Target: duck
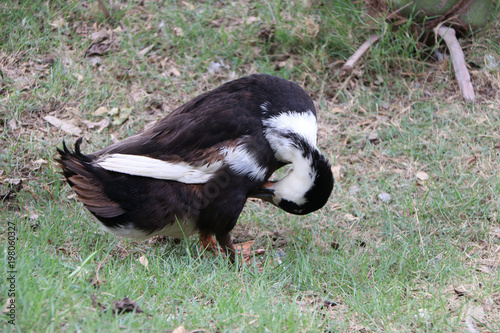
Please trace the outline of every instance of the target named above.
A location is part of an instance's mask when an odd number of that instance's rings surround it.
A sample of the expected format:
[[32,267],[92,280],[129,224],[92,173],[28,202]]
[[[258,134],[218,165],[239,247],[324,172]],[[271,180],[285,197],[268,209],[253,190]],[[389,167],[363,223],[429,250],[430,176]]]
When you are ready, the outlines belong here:
[[[228,82],[189,101],[173,111],[151,128],[93,153],[85,154],[81,152],[82,138],[77,139],[71,151],[63,140],[63,149],[57,148],[58,161],[64,177],[76,194],[78,200],[97,218],[104,230],[118,236],[139,240],[162,235],[181,239],[198,233],[202,244],[215,243],[214,236],[223,252],[233,263],[236,258],[236,251],[230,235],[248,199],[256,198],[269,203],[291,214],[304,215],[322,208],[328,200],[334,185],[330,163],[317,147],[317,122],[315,106],[309,95],[297,84],[278,77],[265,74],[253,74]],[[269,180],[275,171],[290,163],[293,167],[286,176],[276,181]]]

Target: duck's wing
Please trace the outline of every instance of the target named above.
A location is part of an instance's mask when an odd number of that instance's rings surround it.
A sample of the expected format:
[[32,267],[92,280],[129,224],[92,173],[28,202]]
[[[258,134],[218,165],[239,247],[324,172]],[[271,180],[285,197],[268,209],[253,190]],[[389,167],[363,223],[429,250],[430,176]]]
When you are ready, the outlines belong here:
[[175,110],[151,129],[112,145],[95,153],[95,163],[107,170],[138,176],[179,181],[194,184],[204,183],[223,167],[229,167],[235,174],[243,174],[253,179],[262,180],[268,177],[270,166],[276,162],[268,142],[264,137],[258,102],[252,96],[251,92],[245,89],[231,90],[217,89],[194,99]]

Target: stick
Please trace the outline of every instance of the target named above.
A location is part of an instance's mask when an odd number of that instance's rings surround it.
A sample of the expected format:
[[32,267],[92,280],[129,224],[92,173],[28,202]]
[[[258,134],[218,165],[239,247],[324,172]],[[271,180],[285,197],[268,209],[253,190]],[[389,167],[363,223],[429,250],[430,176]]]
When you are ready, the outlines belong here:
[[355,64],[370,47],[370,46],[376,42],[380,39],[380,35],[374,34],[369,37],[355,52],[346,62],[342,67],[342,72],[346,73],[350,73],[353,69]]
[[463,97],[466,102],[474,102],[475,96],[474,90],[472,86],[469,73],[466,65],[465,58],[464,54],[455,34],[455,30],[451,28],[447,27],[440,26],[437,30],[437,34],[439,34],[445,42],[450,52],[450,54],[455,73],[456,78],[459,84],[461,91]]
[[111,16],[106,7],[102,1],[103,0],[97,0],[99,8],[100,8],[104,15],[107,20],[108,20],[112,17]]

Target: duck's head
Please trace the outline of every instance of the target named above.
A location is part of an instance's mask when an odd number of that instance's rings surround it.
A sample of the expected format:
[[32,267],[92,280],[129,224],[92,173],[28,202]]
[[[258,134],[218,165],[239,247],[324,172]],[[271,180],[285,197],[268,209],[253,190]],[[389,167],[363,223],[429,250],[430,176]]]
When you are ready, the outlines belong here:
[[334,183],[330,164],[326,158],[316,147],[317,126],[315,113],[311,109],[304,112],[287,111],[264,119],[263,124],[265,128],[265,136],[274,151],[278,161],[285,164],[292,163],[293,169],[288,175],[276,182],[266,182],[263,186],[254,196],[270,203],[292,214],[303,215],[319,209],[325,205],[332,191]]

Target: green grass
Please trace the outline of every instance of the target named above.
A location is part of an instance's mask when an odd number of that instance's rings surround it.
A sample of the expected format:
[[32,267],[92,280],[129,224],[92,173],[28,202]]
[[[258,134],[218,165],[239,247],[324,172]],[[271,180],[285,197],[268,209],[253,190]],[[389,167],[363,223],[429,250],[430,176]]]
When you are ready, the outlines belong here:
[[[343,1],[144,1],[129,1],[110,8],[114,22],[107,22],[95,1],[8,1],[0,4],[0,194],[12,193],[0,204],[2,268],[8,278],[8,222],[16,226],[16,326],[9,325],[7,316],[0,317],[5,332],[102,332],[171,331],[182,325],[189,331],[224,332],[432,332],[500,332],[500,112],[500,68],[487,68],[487,55],[500,60],[500,32],[498,3],[490,26],[460,41],[472,67],[471,74],[478,101],[473,105],[461,102],[451,68],[417,52],[422,48],[411,36],[409,25],[395,32],[383,21],[367,17],[361,2]],[[318,107],[320,147],[339,172],[333,196],[322,210],[302,217],[289,215],[275,208],[251,200],[231,235],[239,242],[255,239],[255,247],[267,249],[261,274],[254,265],[231,267],[222,257],[199,253],[196,237],[176,243],[136,243],[105,234],[94,219],[75,198],[54,164],[55,148],[77,139],[49,125],[43,116],[52,115],[78,126],[87,140],[82,151],[89,152],[143,130],[145,126],[191,98],[233,78],[257,72],[271,73],[297,82],[310,93]],[[371,33],[387,32],[361,61],[350,76],[338,76],[338,68]],[[81,120],[97,122],[114,116],[92,114],[100,107],[133,109],[126,123],[99,130],[88,128]],[[97,66],[84,55],[92,43],[92,34],[104,30],[111,34],[116,49],[99,57]],[[92,304],[91,293],[105,308],[128,296],[145,312],[113,314]],[[0,306],[8,302],[9,285],[1,283]],[[213,62],[223,62],[224,68],[213,74],[208,70]],[[380,193],[389,193],[392,200],[382,203]],[[272,259],[280,256],[282,265],[269,265]],[[139,261],[147,257],[147,267]]]

